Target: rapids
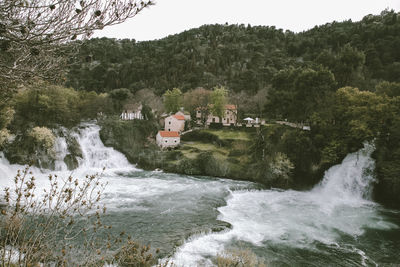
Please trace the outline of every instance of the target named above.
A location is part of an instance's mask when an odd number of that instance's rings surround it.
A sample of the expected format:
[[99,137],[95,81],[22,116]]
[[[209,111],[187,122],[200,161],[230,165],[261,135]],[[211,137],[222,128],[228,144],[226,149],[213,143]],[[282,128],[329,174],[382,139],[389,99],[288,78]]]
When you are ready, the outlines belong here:
[[[41,189],[46,187],[48,173],[55,173],[60,177],[72,176],[76,178],[95,173],[102,173],[102,180],[109,182],[102,200],[107,207],[109,212],[104,219],[106,224],[112,224],[115,232],[125,231],[135,239],[141,241],[161,250],[162,261],[170,259],[178,266],[213,266],[217,255],[228,249],[250,249],[269,266],[373,266],[400,263],[400,212],[386,209],[371,200],[371,191],[374,181],[373,173],[374,163],[371,157],[373,146],[368,144],[361,150],[346,157],[341,164],[333,167],[326,172],[323,181],[310,191],[304,192],[289,190],[266,190],[253,183],[205,177],[195,177],[152,171],[143,171],[130,164],[122,154],[103,145],[99,137],[99,128],[96,124],[86,123],[75,129],[73,135],[81,146],[83,156],[76,170],[68,171],[63,159],[68,153],[65,139],[61,137],[57,138],[55,148],[57,157],[56,171],[32,168]],[[13,177],[22,166],[10,164],[0,152],[0,183],[2,187],[11,185]]]

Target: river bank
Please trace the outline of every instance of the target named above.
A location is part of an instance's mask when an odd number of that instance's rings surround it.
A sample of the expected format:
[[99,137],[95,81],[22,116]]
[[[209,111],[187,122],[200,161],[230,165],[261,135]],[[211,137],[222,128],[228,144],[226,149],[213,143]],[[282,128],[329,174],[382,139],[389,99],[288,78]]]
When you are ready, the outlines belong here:
[[[194,131],[182,136],[182,145],[176,150],[160,150],[155,143],[155,136],[159,127],[156,122],[144,120],[122,121],[115,117],[106,117],[95,122],[100,126],[100,138],[105,145],[113,148],[123,153],[130,163],[144,170],[162,170],[166,172],[179,174],[216,177],[255,182],[263,185],[267,188],[274,188],[307,190],[311,188],[321,180],[325,171],[334,165],[340,163],[348,151],[342,149],[339,154],[334,151],[319,151],[314,144],[317,137],[313,137],[311,132],[280,125],[269,125],[260,129],[251,128],[243,130],[232,129],[220,130],[203,129]],[[6,158],[13,164],[32,164],[40,168],[59,170],[64,164],[71,171],[77,168],[83,156],[76,132],[83,126],[76,126],[70,129],[59,127],[52,130],[55,144],[55,151],[47,149],[40,143],[34,142],[30,135],[19,135],[3,149]],[[391,163],[383,153],[388,151],[383,145],[379,145],[373,156],[377,161],[377,167],[374,171],[376,176],[373,198],[386,205],[396,208],[397,188],[392,179],[386,179],[389,170],[386,166]]]

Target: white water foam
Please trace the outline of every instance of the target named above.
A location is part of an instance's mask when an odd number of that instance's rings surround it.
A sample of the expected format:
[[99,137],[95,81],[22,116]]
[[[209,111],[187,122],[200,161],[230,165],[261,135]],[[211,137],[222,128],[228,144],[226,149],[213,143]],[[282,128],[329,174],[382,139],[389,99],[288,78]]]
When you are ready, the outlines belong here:
[[[107,180],[112,177],[117,177],[122,174],[139,171],[133,165],[129,163],[125,156],[112,148],[104,146],[99,136],[100,127],[92,123],[81,124],[71,135],[76,138],[82,150],[83,158],[79,160],[79,166],[76,170],[69,171],[64,161],[64,157],[68,154],[67,145],[66,141],[64,137],[57,137],[54,149],[56,154],[55,171],[31,167],[30,170],[36,178],[37,188],[41,191],[48,186],[48,175],[52,174],[56,175],[62,179],[65,179],[71,175],[76,179],[81,179],[88,175],[99,173]],[[23,170],[25,166],[14,164],[10,164],[1,151],[0,154],[0,185],[4,187],[13,187],[13,179],[19,170]],[[61,130],[65,132],[66,128]]]
[[[328,244],[336,244],[338,238],[343,235],[354,237],[363,234],[365,228],[384,229],[396,228],[396,225],[382,221],[381,216],[377,213],[375,204],[369,200],[371,184],[374,180],[370,170],[374,167],[374,162],[370,155],[374,149],[372,145],[366,144],[364,148],[356,153],[349,154],[340,165],[334,166],[327,171],[322,182],[309,192],[267,190],[263,191],[233,191],[227,200],[227,205],[218,209],[220,213],[219,220],[228,222],[232,225],[232,229],[222,233],[211,233],[200,236],[191,237],[177,250],[171,260],[178,266],[214,266],[211,258],[238,241],[244,241],[256,246],[262,246],[266,244],[280,244],[295,247],[312,249],[317,242]],[[361,261],[365,261],[365,254]]]

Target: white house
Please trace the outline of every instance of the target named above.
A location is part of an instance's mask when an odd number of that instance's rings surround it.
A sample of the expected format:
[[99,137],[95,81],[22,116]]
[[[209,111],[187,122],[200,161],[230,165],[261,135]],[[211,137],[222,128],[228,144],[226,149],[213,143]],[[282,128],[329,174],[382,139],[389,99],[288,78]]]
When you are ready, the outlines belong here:
[[143,119],[142,110],[142,104],[138,103],[136,104],[131,104],[125,105],[122,113],[119,117],[123,120],[129,120],[138,119],[142,120]]
[[165,131],[171,131],[180,132],[184,131],[185,122],[185,118],[184,115],[178,115],[174,114],[176,115],[172,115],[165,118],[165,123],[164,121],[165,126],[165,128],[164,126]]
[[156,142],[158,146],[162,148],[175,147],[179,145],[180,143],[180,136],[179,132],[175,131],[159,131],[156,137]]

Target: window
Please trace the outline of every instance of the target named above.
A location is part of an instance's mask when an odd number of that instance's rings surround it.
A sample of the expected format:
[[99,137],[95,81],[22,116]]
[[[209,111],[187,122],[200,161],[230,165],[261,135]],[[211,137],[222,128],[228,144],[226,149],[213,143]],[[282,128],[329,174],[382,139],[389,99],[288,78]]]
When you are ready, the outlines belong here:
[[171,123],[171,121],[169,121],[169,126]]
[[178,140],[173,141],[176,143],[177,141]]
[[197,113],[200,114],[201,112],[202,111],[198,110]]
[[167,143],[167,140],[165,140],[165,143]]

